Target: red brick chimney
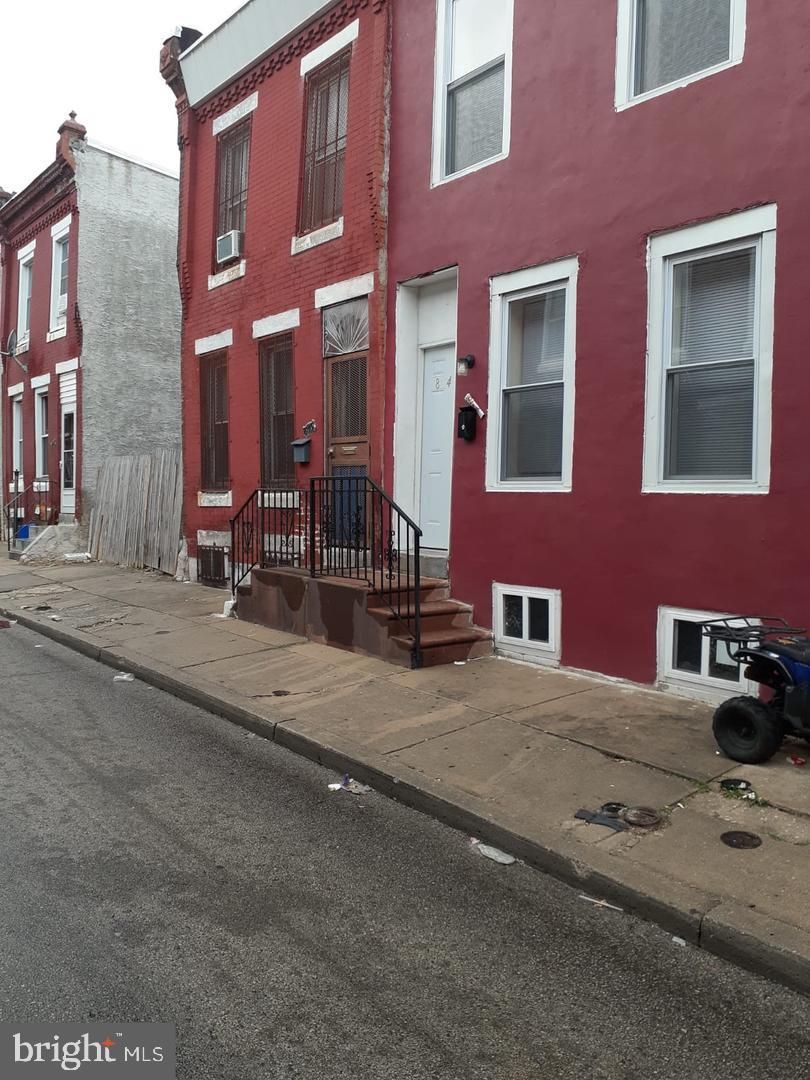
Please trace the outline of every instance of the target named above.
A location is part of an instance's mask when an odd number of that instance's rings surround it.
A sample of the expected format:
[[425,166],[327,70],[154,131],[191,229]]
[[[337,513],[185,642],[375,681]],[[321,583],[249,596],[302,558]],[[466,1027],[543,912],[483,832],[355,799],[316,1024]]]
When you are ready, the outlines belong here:
[[78,139],[83,141],[86,137],[87,131],[84,125],[76,122],[76,114],[73,110],[69,115],[69,119],[64,121],[58,130],[59,140],[57,144],[56,155],[75,168],[75,161],[71,147],[71,143]]

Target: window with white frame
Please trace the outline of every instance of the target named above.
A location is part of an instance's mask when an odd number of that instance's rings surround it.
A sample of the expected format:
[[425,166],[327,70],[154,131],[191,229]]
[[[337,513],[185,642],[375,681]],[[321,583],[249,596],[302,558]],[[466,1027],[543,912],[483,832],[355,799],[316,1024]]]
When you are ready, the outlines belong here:
[[56,331],[66,326],[68,294],[69,244],[70,216],[53,227],[51,231],[52,243],[51,295],[50,306],[50,332]]
[[495,638],[496,646],[506,652],[537,659],[558,660],[560,655],[560,633],[561,595],[559,591],[532,587],[524,587],[493,583],[493,594]]
[[688,691],[693,688],[699,695],[701,689],[716,692],[715,696],[719,699],[733,695],[735,690],[748,690],[748,682],[744,677],[744,669],[731,657],[728,646],[724,642],[705,637],[702,623],[713,619],[724,618],[723,614],[662,606],[659,610],[658,641],[658,669],[659,681]]
[[679,87],[740,62],[743,58],[745,38],[746,0],[619,0],[619,22],[617,44],[617,78],[616,105],[620,108]]
[[489,380],[490,418],[487,431],[487,489],[492,490],[570,490],[573,446],[574,388],[577,259],[571,259],[541,267],[520,271],[491,279],[491,330]]
[[18,270],[18,307],[17,330],[18,341],[22,344],[28,343],[30,331],[33,262],[34,256],[33,250],[28,254],[19,261]]
[[644,489],[697,492],[760,492],[768,489],[770,465],[771,378],[772,374],[776,207],[766,206],[651,239],[647,405],[645,438]]
[[438,0],[433,179],[436,183],[503,157],[508,153],[511,104],[511,62],[513,27],[513,0]]
[[20,482],[22,485],[23,467],[23,400],[21,395],[12,399],[12,472],[20,475]]
[[36,477],[40,479],[47,478],[49,470],[48,459],[49,428],[48,411],[48,394],[47,390],[36,391],[35,402],[35,431]]

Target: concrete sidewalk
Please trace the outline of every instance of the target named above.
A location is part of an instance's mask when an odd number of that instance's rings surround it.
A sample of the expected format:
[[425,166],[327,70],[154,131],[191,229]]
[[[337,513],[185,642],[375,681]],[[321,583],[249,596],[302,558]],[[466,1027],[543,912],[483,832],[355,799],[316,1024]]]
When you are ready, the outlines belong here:
[[[802,991],[810,991],[810,771],[789,764],[788,753],[805,753],[800,744],[788,746],[767,766],[738,768],[715,751],[708,707],[660,694],[494,658],[414,672],[236,620],[216,619],[228,594],[146,572],[133,572],[96,564],[41,566],[0,561],[0,610],[58,640],[251,729],[293,750],[372,784],[379,790],[507,850],[590,894],[654,921],[689,941]],[[660,829],[619,833],[574,819],[578,808],[594,810],[607,801],[654,807],[664,813]],[[767,807],[723,798],[717,780],[727,776],[746,776]],[[730,828],[757,832],[764,842],[756,851],[732,850],[719,839]]]

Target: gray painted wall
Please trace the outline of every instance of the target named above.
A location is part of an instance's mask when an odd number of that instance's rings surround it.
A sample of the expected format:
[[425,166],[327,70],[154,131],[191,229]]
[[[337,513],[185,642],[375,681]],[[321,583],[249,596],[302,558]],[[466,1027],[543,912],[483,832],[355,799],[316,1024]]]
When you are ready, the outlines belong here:
[[181,449],[180,346],[180,302],[176,268],[178,206],[178,180],[149,168],[82,142],[74,144],[79,215],[77,299],[83,328],[80,386],[81,412],[81,516],[86,522],[92,505],[98,467],[109,456],[152,452],[156,448]]

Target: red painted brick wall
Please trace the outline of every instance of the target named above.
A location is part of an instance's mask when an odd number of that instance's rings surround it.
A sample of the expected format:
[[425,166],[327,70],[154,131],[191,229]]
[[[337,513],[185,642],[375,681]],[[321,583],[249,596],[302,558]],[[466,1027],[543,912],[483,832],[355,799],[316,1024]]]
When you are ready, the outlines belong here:
[[[192,557],[195,553],[197,529],[220,531],[260,482],[258,342],[252,338],[252,321],[299,307],[301,324],[294,332],[295,429],[298,438],[303,424],[314,418],[319,426],[312,443],[312,464],[298,468],[297,484],[324,472],[324,371],[320,312],[314,306],[315,289],[374,271],[376,288],[370,297],[369,410],[372,476],[381,476],[383,451],[383,358],[385,327],[383,248],[385,243],[384,170],[386,159],[386,95],[389,47],[389,8],[385,0],[345,0],[280,50],[283,59],[267,58],[210,101],[180,113],[182,156],[179,268],[184,305],[182,359],[185,528]],[[300,58],[356,18],[360,21],[359,37],[352,44],[349,81],[349,111],[342,237],[292,257],[291,242],[297,231],[305,84],[300,72]],[[210,291],[207,287],[215,236],[216,138],[212,132],[212,120],[257,90],[258,106],[251,115],[252,125],[244,250],[246,276]],[[231,508],[199,508],[200,442],[199,361],[195,354],[195,340],[232,328],[234,345],[228,349]]]
[[[590,0],[515,0],[511,152],[507,159],[438,187],[430,187],[436,0],[406,0],[393,6],[389,350],[394,350],[395,284],[452,264],[459,266],[458,353],[476,355],[476,367],[457,384],[458,405],[468,391],[491,413],[499,403],[488,398],[489,277],[579,254],[575,421],[572,493],[485,492],[485,419],[474,444],[455,443],[449,567],[454,596],[474,604],[477,623],[491,626],[493,581],[562,590],[562,663],[651,683],[656,675],[656,621],[658,605],[782,615],[795,625],[810,626],[810,578],[807,573],[806,403],[810,397],[810,309],[806,299],[810,146],[806,136],[808,90],[805,77],[810,8],[804,0],[748,0],[745,56],[741,64],[618,113],[614,110],[617,4]],[[766,495],[641,494],[647,331],[646,243],[648,235],[771,201],[778,205],[770,492]],[[394,363],[390,352],[388,430],[393,429]]]
[[[81,356],[81,328],[77,310],[78,220],[75,188],[58,178],[52,186],[46,186],[21,221],[11,223],[3,245],[3,287],[0,337],[4,350],[10,330],[17,328],[19,275],[18,250],[36,239],[33,267],[29,349],[18,359],[28,367],[27,375],[11,359],[5,359],[3,410],[3,504],[8,500],[8,486],[12,480],[11,409],[6,387],[23,381],[23,486],[28,487],[35,480],[35,395],[29,379],[46,374],[52,375],[49,387],[49,437],[48,474],[51,479],[51,495],[58,507],[61,447],[60,440],[59,378],[55,370],[57,364]],[[52,251],[51,225],[73,214],[69,235],[69,286],[66,336],[51,342],[45,341],[49,330]],[[81,373],[78,371],[78,398],[76,422],[76,483],[77,515],[81,512],[78,498],[81,474],[81,442],[80,387]],[[44,521],[51,501],[44,493],[29,497],[30,506],[41,505],[42,513],[35,520]]]

